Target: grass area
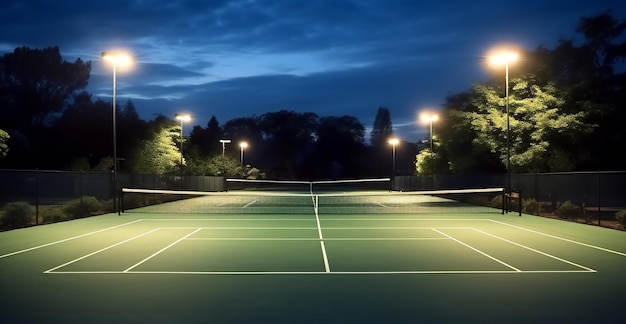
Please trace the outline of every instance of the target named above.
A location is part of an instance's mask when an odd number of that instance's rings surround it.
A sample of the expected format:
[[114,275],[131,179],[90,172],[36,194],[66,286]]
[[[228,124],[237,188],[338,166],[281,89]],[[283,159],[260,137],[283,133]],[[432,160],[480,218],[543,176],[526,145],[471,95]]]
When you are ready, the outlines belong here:
[[240,214],[216,215],[149,213],[110,214],[0,233],[0,323],[38,322],[145,323],[166,322],[279,323],[481,322],[538,323],[571,322],[615,322],[624,317],[622,306],[626,296],[626,232],[526,215],[458,212],[453,214],[334,214],[260,215]]

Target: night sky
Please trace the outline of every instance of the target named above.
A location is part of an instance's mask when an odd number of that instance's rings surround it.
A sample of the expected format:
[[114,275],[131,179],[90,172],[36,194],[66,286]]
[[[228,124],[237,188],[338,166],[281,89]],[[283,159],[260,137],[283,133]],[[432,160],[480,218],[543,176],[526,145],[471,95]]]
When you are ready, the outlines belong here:
[[143,120],[150,120],[158,113],[172,118],[175,113],[187,112],[195,116],[192,125],[205,126],[213,114],[222,125],[232,118],[259,115],[284,109],[300,112],[314,112],[321,116],[353,115],[367,128],[367,140],[378,106],[389,108],[396,134],[406,141],[414,142],[428,135],[428,127],[417,123],[419,112],[428,109],[439,109],[447,96],[467,90],[473,83],[486,81],[488,77],[487,52],[502,44],[513,44],[529,51],[541,46],[553,49],[559,40],[577,37],[575,29],[581,18],[596,15],[608,10],[618,19],[626,19],[626,3],[614,0],[439,1],[377,0],[333,1],[325,0],[263,0],[213,1],[118,0],[94,1],[52,0],[22,1],[7,0],[0,2],[0,55],[21,46],[36,48],[59,46],[63,59],[92,61],[92,73],[87,91],[110,102],[112,90],[112,68],[99,57],[102,51],[125,50],[133,56],[134,64],[129,70],[118,70],[118,102],[122,104],[131,98]]

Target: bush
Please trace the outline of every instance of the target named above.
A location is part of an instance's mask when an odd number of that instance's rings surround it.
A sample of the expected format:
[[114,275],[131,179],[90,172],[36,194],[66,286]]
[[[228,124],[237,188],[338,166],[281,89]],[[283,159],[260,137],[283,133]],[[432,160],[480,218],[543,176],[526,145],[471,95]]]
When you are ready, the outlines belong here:
[[559,218],[564,219],[575,219],[581,215],[581,207],[577,206],[569,201],[566,201],[561,204],[558,207],[555,212],[555,213]]
[[522,212],[527,214],[531,214],[535,215],[538,214],[538,202],[534,199],[523,199],[522,204]]
[[490,206],[491,207],[501,209],[503,205],[502,195],[498,195],[491,199]]
[[92,215],[97,213],[102,210],[102,205],[98,199],[92,196],[83,196],[82,198],[78,198],[71,201],[65,204],[62,209],[65,214],[69,215],[70,218],[80,218]]
[[42,219],[43,223],[51,223],[63,221],[68,219],[67,215],[65,213],[61,207],[55,206],[55,207],[44,209],[41,211]]
[[615,213],[616,220],[618,220],[621,225],[626,229],[626,210],[622,210]]
[[16,228],[25,227],[31,224],[33,220],[35,213],[35,207],[27,202],[19,201],[9,203],[5,206],[4,211],[0,220],[0,224],[3,228],[8,229],[12,229]]

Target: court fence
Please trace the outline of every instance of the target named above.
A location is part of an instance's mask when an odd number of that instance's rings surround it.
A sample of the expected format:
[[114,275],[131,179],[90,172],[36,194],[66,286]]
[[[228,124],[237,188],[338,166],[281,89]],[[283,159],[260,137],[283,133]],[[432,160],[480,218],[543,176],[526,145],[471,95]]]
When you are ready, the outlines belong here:
[[[512,190],[520,193],[521,204],[523,213],[557,218],[620,229],[624,229],[624,221],[620,222],[616,217],[617,212],[626,213],[626,171],[596,171],[592,172],[570,172],[511,174],[510,184]],[[485,174],[483,175],[461,175],[405,176],[395,177],[392,185],[394,190],[425,190],[432,189],[436,190],[457,188],[508,187],[508,174]],[[516,210],[517,204],[510,204]]]
[[[81,172],[30,170],[0,170],[0,230],[18,227],[42,224],[115,211],[115,189],[113,172]],[[623,229],[623,225],[616,220],[616,212],[626,210],[626,171],[597,171],[591,172],[536,173],[511,174],[511,187],[521,192],[522,208],[524,213],[558,218],[597,225]],[[390,189],[398,191],[487,188],[498,187],[507,187],[507,174],[481,174],[465,175],[397,176],[392,179]],[[129,174],[121,173],[118,177],[119,186],[133,188],[208,191],[224,191],[225,187],[225,177]],[[22,223],[7,223],[6,211],[9,206],[18,202],[29,207],[27,212],[33,215]]]

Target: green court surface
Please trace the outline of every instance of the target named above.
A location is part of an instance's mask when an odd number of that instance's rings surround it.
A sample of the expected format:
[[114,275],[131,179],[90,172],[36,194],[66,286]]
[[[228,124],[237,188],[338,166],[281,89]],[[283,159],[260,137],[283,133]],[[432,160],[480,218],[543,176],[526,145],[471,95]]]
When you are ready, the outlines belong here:
[[619,322],[626,318],[626,232],[512,213],[502,215],[497,210],[483,213],[321,214],[223,214],[137,213],[112,214],[0,233],[0,323],[407,323],[437,322],[526,323]]

